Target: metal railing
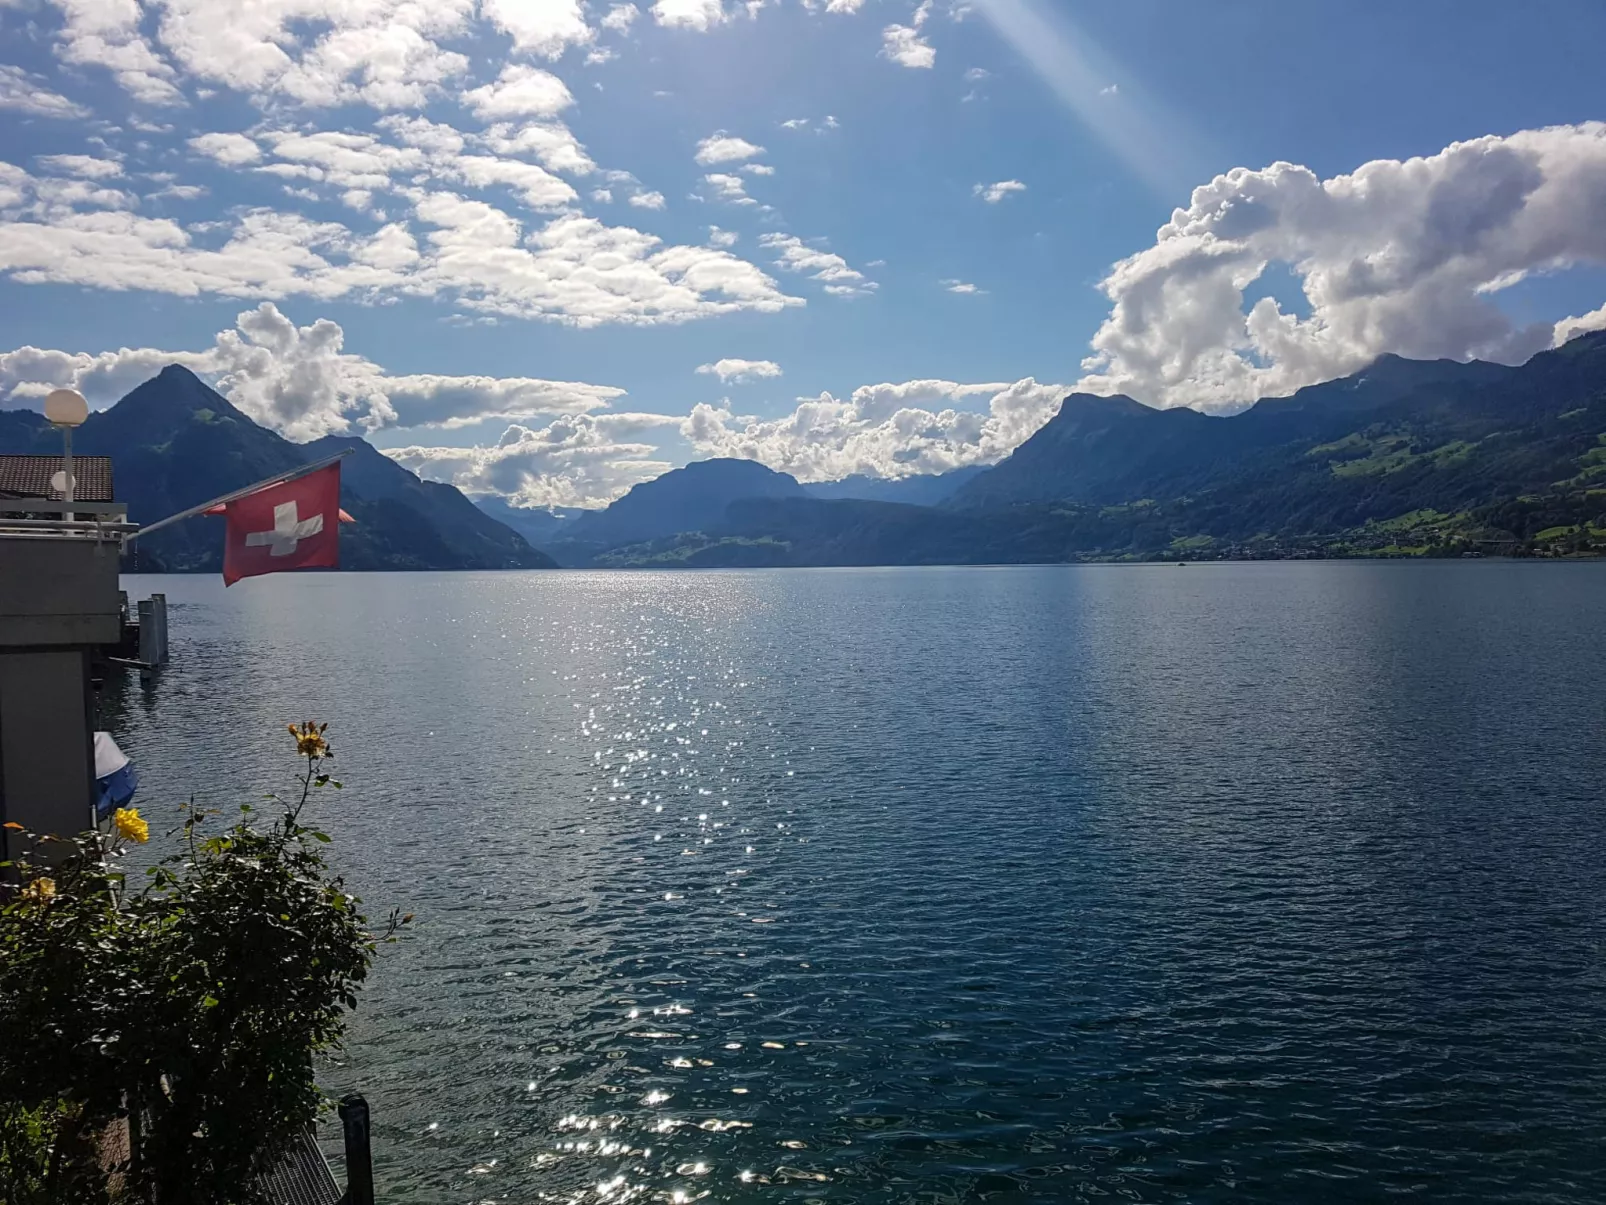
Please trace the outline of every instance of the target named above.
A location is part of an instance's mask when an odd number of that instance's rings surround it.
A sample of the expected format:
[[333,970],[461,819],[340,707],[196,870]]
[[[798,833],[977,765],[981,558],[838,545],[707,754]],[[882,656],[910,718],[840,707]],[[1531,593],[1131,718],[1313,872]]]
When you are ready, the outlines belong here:
[[0,534],[10,538],[49,539],[86,539],[101,543],[120,543],[140,530],[139,525],[127,521],[127,506],[122,503],[65,502],[31,498],[0,498]]

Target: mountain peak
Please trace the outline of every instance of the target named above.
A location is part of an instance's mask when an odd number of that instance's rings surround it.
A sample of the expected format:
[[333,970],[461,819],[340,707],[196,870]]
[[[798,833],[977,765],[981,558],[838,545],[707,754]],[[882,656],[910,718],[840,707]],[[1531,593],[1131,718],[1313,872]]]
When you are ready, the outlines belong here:
[[251,422],[247,417],[191,370],[174,362],[166,366],[156,375],[137,386],[104,413],[120,423],[136,421],[143,427],[169,425],[185,421],[202,411],[244,422]]

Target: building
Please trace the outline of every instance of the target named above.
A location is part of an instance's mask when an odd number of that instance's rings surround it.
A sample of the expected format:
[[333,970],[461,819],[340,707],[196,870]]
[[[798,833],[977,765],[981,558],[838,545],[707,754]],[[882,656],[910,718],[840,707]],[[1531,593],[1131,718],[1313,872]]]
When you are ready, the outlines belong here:
[[[50,478],[61,469],[62,459],[52,456],[0,456],[0,823],[15,823],[32,832],[72,836],[93,826],[97,790],[94,768],[94,695],[91,685],[91,659],[97,647],[117,645],[123,636],[118,571],[122,538],[137,529],[126,522],[126,508],[114,503],[110,458],[75,458],[76,500],[66,503]],[[14,832],[1,829],[6,859],[18,855]]]

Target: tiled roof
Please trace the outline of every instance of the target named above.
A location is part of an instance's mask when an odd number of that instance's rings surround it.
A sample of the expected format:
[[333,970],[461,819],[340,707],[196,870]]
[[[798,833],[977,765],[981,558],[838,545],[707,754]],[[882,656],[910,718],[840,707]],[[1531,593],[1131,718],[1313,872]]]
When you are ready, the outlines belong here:
[[[0,497],[43,498],[60,501],[64,495],[50,487],[51,476],[63,468],[62,458],[58,456],[28,455],[0,455]],[[75,500],[87,502],[110,502],[114,501],[111,457],[98,456],[74,456],[74,475],[76,479]]]

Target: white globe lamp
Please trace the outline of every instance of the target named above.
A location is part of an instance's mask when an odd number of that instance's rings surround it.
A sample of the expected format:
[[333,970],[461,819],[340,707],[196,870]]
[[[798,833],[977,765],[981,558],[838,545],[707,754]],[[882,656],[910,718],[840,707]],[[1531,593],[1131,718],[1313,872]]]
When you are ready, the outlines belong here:
[[65,428],[74,428],[82,424],[87,418],[89,411],[85,398],[75,390],[59,389],[48,394],[45,400],[44,412],[47,419],[54,425]]
[[[76,480],[73,472],[72,453],[72,430],[86,421],[89,411],[85,398],[74,389],[57,389],[46,396],[44,408],[45,418],[63,432],[63,470],[52,479],[52,486],[57,485],[66,503],[71,504],[75,499]],[[76,517],[70,509],[64,513],[65,522],[72,523]]]

